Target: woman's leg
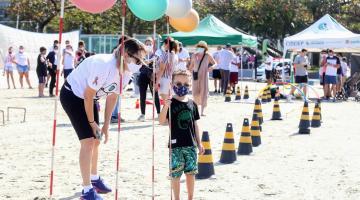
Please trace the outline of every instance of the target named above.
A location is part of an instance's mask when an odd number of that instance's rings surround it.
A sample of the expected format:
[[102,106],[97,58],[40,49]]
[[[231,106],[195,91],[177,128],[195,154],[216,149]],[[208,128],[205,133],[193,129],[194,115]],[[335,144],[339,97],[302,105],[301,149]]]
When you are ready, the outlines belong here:
[[144,77],[146,76],[141,74],[139,75],[138,84],[140,96],[140,102],[141,114],[144,115],[145,115],[146,106],[146,102],[147,90],[149,82],[147,77]]
[[50,96],[53,96],[54,95],[53,92],[55,86],[56,78],[56,72],[52,70],[48,72],[50,73],[49,74],[51,78],[50,79],[49,92]]
[[26,81],[30,89],[32,89],[32,88],[29,78],[29,72],[25,72],[24,74],[26,79]]
[[174,195],[174,199],[176,200],[180,200],[180,177],[178,178],[173,178],[172,181],[172,186]]
[[11,78],[14,90],[15,89],[16,89],[14,78],[13,73],[13,71],[9,71],[9,74]]
[[81,145],[79,157],[80,168],[81,174],[83,181],[83,186],[87,186],[91,185],[90,174],[91,170],[91,166],[93,154],[94,144],[95,139],[93,138],[85,138],[87,139],[80,140]]
[[215,92],[217,92],[217,84],[218,80],[216,79],[214,79],[214,82]]
[[190,174],[186,174],[186,181],[188,196],[188,200],[192,200],[193,198],[194,192],[195,180],[195,176]]
[[[161,110],[160,107],[160,101],[158,91],[155,91],[155,103],[154,101],[156,109],[156,110],[158,114],[159,114]],[[149,85],[151,92],[152,96],[153,94],[153,86],[152,81]]]
[[92,152],[91,169],[91,175],[98,175],[98,159],[100,140],[95,139],[94,142],[94,147]]
[[21,88],[23,88],[23,81],[24,73],[23,72],[19,72],[19,80]]
[[7,81],[8,89],[10,89],[10,84],[9,77],[10,71],[6,70],[6,75]]

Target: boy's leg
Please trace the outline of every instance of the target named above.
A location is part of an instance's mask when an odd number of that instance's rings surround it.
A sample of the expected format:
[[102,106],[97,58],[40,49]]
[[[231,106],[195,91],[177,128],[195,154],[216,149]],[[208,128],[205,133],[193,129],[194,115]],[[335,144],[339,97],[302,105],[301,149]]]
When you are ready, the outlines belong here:
[[192,200],[194,195],[195,178],[195,176],[191,174],[186,174],[186,181],[188,196],[188,200]]
[[172,181],[172,185],[174,197],[175,200],[180,200],[180,177],[178,178],[173,178]]

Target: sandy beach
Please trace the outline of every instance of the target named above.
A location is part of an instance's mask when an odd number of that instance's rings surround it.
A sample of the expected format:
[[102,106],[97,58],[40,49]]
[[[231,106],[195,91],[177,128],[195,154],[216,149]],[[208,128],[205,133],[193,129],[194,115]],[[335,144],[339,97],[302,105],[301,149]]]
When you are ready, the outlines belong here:
[[[248,84],[250,91],[250,103],[238,102],[225,103],[223,96],[211,94],[206,112],[207,116],[199,120],[201,130],[209,131],[215,168],[216,178],[196,181],[195,200],[214,200],[218,199],[237,200],[360,200],[360,133],[360,125],[359,120],[360,104],[352,101],[333,103],[322,102],[322,112],[323,122],[320,128],[311,128],[311,135],[297,135],[303,102],[299,100],[292,103],[280,101],[280,106],[284,121],[270,121],[273,103],[262,105],[264,120],[262,135],[262,145],[255,147],[252,156],[238,156],[236,163],[225,165],[217,163],[220,158],[226,123],[232,123],[237,147],[244,117],[252,117],[254,98],[260,88],[265,87],[264,83],[243,82],[242,87]],[[10,121],[5,121],[5,126],[0,126],[0,183],[0,199],[29,200],[47,198],[49,193],[52,129],[55,98],[37,98],[37,89],[6,89],[5,77],[0,77],[0,111],[10,106],[24,107],[27,111],[26,122],[22,123],[22,112],[17,110],[10,113]],[[120,143],[119,200],[140,200],[151,199],[151,169],[152,107],[147,105],[146,122],[137,122],[140,110],[135,108],[136,98],[130,98],[131,92],[125,92],[122,113],[127,122],[122,125]],[[58,113],[55,155],[54,198],[61,200],[79,199],[81,190],[81,181],[78,161],[79,141],[59,102]],[[170,183],[167,178],[168,168],[168,150],[166,143],[169,134],[168,127],[159,125],[155,122],[155,200],[170,200]],[[117,124],[112,124],[110,131],[110,141],[101,147],[99,174],[115,189],[116,150],[117,144]],[[37,79],[31,71],[32,84],[37,88]],[[114,192],[103,196],[106,200],[114,199]],[[182,198],[186,199],[186,186],[182,184]],[[314,103],[310,103],[310,112],[312,116]],[[101,113],[103,113],[104,101],[101,101]],[[315,89],[320,92],[320,87],[316,84]],[[315,97],[313,93],[309,96]]]

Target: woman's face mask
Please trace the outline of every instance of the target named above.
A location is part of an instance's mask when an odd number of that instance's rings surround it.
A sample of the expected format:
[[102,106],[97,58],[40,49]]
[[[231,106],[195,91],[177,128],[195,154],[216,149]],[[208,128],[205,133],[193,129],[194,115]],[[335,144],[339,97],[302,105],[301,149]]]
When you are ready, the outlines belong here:
[[19,53],[24,53],[24,49],[19,49]]
[[201,47],[197,48],[196,52],[197,50],[197,53],[204,53],[205,49],[203,48],[199,48]]

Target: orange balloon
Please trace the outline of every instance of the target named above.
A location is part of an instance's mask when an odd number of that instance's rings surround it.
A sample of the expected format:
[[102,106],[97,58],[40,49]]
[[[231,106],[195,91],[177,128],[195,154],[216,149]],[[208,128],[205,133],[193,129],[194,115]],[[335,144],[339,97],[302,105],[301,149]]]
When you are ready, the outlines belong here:
[[194,30],[198,27],[200,19],[199,20],[199,16],[196,10],[192,9],[191,10],[185,17],[181,18],[169,18],[170,25],[177,30],[183,32],[190,32]]

